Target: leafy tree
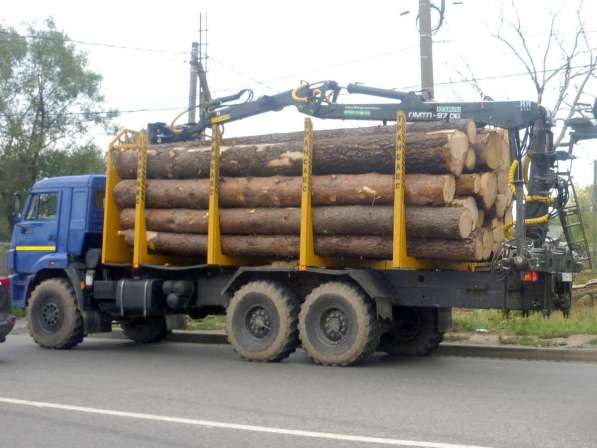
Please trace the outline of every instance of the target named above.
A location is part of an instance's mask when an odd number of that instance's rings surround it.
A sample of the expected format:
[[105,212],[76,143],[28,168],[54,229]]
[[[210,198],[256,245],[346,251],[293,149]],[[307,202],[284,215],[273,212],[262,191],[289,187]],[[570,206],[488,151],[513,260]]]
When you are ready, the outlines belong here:
[[26,36],[21,35],[12,28],[0,28],[0,240],[8,238],[11,198],[14,192],[30,188],[33,183],[44,177],[82,173],[102,172],[103,158],[101,150],[84,136],[93,127],[102,126],[107,128],[118,112],[111,110],[103,110],[104,98],[100,90],[102,76],[89,69],[86,54],[75,47],[64,32],[58,30],[52,19],[48,19],[39,30],[29,26]]

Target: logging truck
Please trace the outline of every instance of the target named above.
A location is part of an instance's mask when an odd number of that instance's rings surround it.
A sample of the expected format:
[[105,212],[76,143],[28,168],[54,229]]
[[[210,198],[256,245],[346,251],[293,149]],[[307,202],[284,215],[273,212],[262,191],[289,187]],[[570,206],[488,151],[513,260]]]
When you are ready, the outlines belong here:
[[[593,122],[575,123],[568,149],[553,146],[550,116],[540,105],[525,101],[462,103],[427,102],[420,95],[350,84],[348,93],[390,98],[396,101],[377,104],[342,104],[337,101],[341,87],[331,80],[252,100],[252,91],[214,100],[201,109],[199,122],[180,126],[151,123],[146,132],[121,131],[109,147],[106,174],[51,178],[35,183],[22,207],[15,196],[15,221],[10,253],[10,289],[14,307],[26,308],[29,331],[39,347],[57,349],[72,349],[90,333],[111,331],[117,322],[127,337],[140,344],[161,341],[188,320],[225,313],[228,341],[242,358],[252,361],[281,361],[301,346],[317,364],[346,366],[360,362],[375,351],[398,355],[428,355],[436,349],[451,324],[452,307],[530,311],[570,310],[572,274],[590,262],[579,239],[578,208],[566,204],[574,190],[564,164],[571,159],[574,141],[597,136]],[[301,133],[222,139],[222,127],[226,123],[293,105],[307,117]],[[376,121],[384,126],[315,132],[310,117]],[[549,220],[560,218],[566,238],[554,241],[547,233]]]

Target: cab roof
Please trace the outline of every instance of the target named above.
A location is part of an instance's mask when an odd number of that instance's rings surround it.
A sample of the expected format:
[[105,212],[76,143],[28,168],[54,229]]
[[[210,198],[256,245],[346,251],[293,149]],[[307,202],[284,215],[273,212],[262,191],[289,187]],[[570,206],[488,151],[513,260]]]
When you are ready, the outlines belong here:
[[65,176],[42,179],[34,184],[31,191],[52,189],[67,188],[83,187],[100,186],[105,184],[105,175],[95,175],[87,175]]

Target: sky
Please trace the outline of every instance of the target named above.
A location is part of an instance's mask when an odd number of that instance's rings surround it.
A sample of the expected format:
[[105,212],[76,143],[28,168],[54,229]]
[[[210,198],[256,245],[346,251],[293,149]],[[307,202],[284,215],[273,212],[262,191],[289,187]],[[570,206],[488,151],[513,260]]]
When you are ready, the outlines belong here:
[[[126,1],[76,2],[65,0],[22,0],[13,3],[4,0],[0,24],[25,32],[25,22],[41,24],[48,15],[87,53],[91,68],[102,74],[107,107],[123,111],[116,123],[131,129],[141,129],[149,122],[170,121],[188,106],[190,42],[198,39],[199,13],[208,14],[208,80],[213,96],[227,95],[244,88],[252,88],[256,96],[284,91],[295,87],[301,80],[314,81],[332,79],[344,85],[354,81],[378,87],[416,90],[420,88],[417,18],[418,0],[366,1],[343,0],[256,1]],[[527,76],[520,75],[524,70],[504,44],[491,35],[498,30],[502,13],[513,18],[511,1],[489,0],[446,0],[445,23],[434,36],[434,70],[437,101],[478,100],[480,95],[468,84],[459,81],[474,74],[485,94],[496,100],[535,100],[535,92]],[[541,52],[545,45],[550,13],[559,11],[556,35],[567,46],[578,24],[573,0],[515,0],[532,52]],[[302,130],[304,117],[293,108],[280,112],[266,114],[226,125],[226,136]],[[592,160],[597,158],[597,141],[581,143],[576,151],[575,180],[582,185],[592,183]],[[585,0],[582,17],[592,46],[597,48],[597,1]],[[366,123],[314,120],[315,129],[361,125]],[[90,136],[106,149],[111,137],[95,129]],[[372,101],[355,95],[340,97],[345,102]],[[597,95],[597,78],[587,85],[587,91]],[[557,84],[546,95],[546,105],[552,104]],[[547,68],[558,66],[560,61],[555,59]]]

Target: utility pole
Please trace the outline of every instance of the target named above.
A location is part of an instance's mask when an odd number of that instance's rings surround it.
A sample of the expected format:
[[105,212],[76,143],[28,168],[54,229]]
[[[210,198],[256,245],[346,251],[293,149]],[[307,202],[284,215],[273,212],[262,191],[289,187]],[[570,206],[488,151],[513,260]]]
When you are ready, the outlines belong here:
[[593,267],[593,273],[597,268],[596,258],[597,252],[597,160],[593,160],[593,188],[591,214],[591,239],[593,243],[591,258]]
[[193,124],[196,123],[197,97],[197,82],[199,79],[199,98],[200,120],[205,114],[207,106],[211,100],[211,95],[208,84],[207,79],[207,14],[200,13],[199,36],[199,42],[193,42],[192,45],[190,65],[190,78],[189,91],[188,114],[188,122]]
[[199,38],[199,57],[197,69],[197,73],[199,78],[199,101],[201,118],[205,117],[207,113],[207,107],[211,100],[211,95],[207,80],[207,49],[208,45],[207,34],[208,30],[207,25],[207,14],[200,13]]
[[431,8],[430,0],[419,0],[419,23],[420,45],[421,86],[423,94],[426,99],[430,100],[434,98],[433,60],[432,47]]
[[197,91],[198,65],[199,42],[193,42],[192,45],[190,65],[190,78],[189,91],[188,114],[188,123],[194,124],[196,121]]

